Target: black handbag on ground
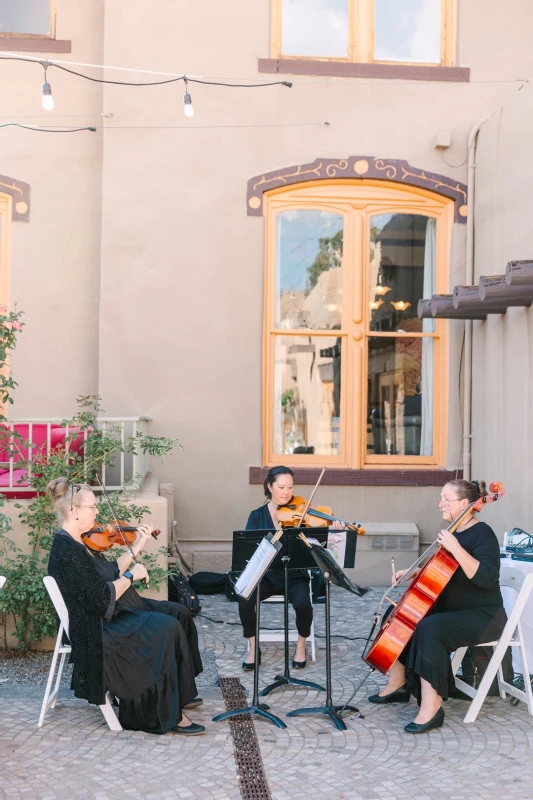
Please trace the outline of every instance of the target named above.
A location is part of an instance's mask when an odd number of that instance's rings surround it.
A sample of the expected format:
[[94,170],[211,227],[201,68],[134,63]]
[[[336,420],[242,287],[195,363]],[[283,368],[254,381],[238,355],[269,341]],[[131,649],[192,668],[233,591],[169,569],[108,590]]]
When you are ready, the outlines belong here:
[[194,591],[198,594],[208,595],[215,594],[221,594],[225,592],[226,574],[224,573],[220,573],[204,571],[193,574],[189,578],[189,582]]
[[196,616],[200,611],[201,607],[197,593],[180,571],[176,576],[169,576],[168,581],[168,599],[186,606],[192,616]]

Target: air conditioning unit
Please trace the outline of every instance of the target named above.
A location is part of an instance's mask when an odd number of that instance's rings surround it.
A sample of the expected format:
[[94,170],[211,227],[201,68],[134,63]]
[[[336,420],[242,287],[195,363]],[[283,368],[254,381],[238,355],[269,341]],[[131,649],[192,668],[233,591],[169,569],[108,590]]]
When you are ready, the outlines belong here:
[[412,522],[360,522],[365,531],[365,535],[357,537],[355,568],[346,571],[349,577],[357,584],[369,586],[390,586],[392,577],[391,559],[394,559],[395,570],[406,569],[418,558],[419,550],[419,530],[416,524]]

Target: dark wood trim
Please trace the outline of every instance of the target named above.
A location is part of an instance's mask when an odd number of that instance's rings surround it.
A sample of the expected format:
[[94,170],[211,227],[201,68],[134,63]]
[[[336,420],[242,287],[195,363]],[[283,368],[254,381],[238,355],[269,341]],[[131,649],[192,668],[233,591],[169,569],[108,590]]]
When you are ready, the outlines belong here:
[[[372,486],[376,487],[393,486],[434,486],[441,487],[451,480],[462,477],[462,470],[456,471],[432,469],[412,469],[408,470],[396,469],[381,470],[369,469],[327,468],[320,485],[349,486]],[[302,485],[315,485],[322,469],[309,467],[294,467],[295,484]],[[263,484],[268,472],[268,467],[253,467],[249,467],[249,484]]]
[[5,175],[0,175],[0,194],[7,194],[11,195],[13,199],[12,206],[12,217],[13,221],[22,221],[29,222],[30,198],[30,188],[29,184]]
[[464,67],[422,66],[418,65],[342,62],[326,60],[298,59],[283,58],[279,59],[265,58],[258,58],[258,69],[259,73],[328,76],[362,78],[379,78],[420,81],[453,82],[470,82],[470,68]]
[[69,40],[59,40],[50,38],[38,37],[24,37],[0,36],[0,50],[7,51],[16,51],[38,53],[65,53],[70,54],[72,51],[72,42]]
[[467,186],[445,175],[427,171],[411,165],[405,160],[382,158],[366,155],[357,155],[337,158],[319,158],[311,163],[295,165],[254,176],[249,179],[247,189],[247,213],[251,216],[263,216],[264,194],[273,189],[284,186],[322,180],[343,179],[359,180],[368,179],[385,181],[419,187],[454,200],[454,220],[458,223],[465,223],[467,214]]

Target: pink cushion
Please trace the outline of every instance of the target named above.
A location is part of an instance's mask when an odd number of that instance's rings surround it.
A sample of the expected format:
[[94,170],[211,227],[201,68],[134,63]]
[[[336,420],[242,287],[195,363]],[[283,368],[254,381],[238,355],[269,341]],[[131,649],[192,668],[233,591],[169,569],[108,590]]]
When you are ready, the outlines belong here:
[[[22,477],[27,479],[27,470],[19,469],[13,469],[13,487],[21,486],[22,487],[27,487],[28,485],[27,480],[24,480],[19,483],[19,481]],[[0,469],[0,487],[5,487],[9,486],[9,470],[5,469]]]
[[[47,427],[46,423],[34,423],[32,427],[32,441],[35,445],[32,449],[32,458],[35,459],[38,455],[46,453],[47,441]],[[51,423],[50,442],[51,450],[64,444],[66,428],[58,423]],[[71,426],[68,434],[79,433],[70,443],[69,449],[81,455],[83,452],[84,434],[80,430],[79,426]],[[24,442],[29,439],[29,424],[15,424],[14,429],[21,437]],[[28,449],[22,446],[19,451],[16,450],[13,457],[13,461],[27,460],[28,456]],[[9,452],[7,448],[3,447],[2,439],[0,437],[0,461],[9,461]],[[7,430],[7,426],[4,424],[0,426]]]

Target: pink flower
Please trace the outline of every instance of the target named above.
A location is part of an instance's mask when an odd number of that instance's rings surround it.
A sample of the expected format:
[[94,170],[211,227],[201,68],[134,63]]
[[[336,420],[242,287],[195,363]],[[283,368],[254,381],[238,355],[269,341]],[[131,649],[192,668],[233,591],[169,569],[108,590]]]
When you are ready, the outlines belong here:
[[20,331],[22,331],[23,327],[21,323],[17,321],[13,321],[12,323],[12,327],[17,330]]
[[0,304],[0,313],[7,314],[7,306],[4,304]]

